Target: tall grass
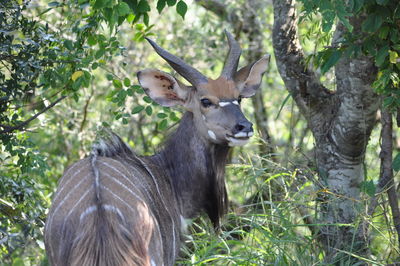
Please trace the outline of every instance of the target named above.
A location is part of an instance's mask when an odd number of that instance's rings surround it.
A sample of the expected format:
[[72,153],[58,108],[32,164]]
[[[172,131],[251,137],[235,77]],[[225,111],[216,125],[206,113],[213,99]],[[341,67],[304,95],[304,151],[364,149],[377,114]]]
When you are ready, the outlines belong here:
[[[230,213],[226,216],[220,229],[216,232],[206,218],[195,220],[189,228],[189,235],[184,237],[185,244],[182,250],[178,265],[324,265],[324,251],[315,234],[321,226],[327,225],[320,223],[309,224],[318,214],[318,203],[316,199],[319,192],[310,180],[317,182],[316,177],[312,170],[296,169],[290,170],[263,158],[257,157],[250,160],[251,164],[233,164],[228,167],[227,173],[230,196],[232,200]],[[384,210],[385,202],[382,202],[381,206],[375,213],[374,217],[363,216],[361,209],[358,221],[352,225],[356,233],[361,221],[367,221],[371,232],[370,254],[361,257],[352,252],[351,248],[341,251],[337,261],[337,265],[352,265],[349,260],[356,257],[363,263],[370,265],[381,265],[395,262],[399,254],[396,248],[396,235],[391,231],[390,222],[390,215]],[[342,226],[337,223],[329,226]]]

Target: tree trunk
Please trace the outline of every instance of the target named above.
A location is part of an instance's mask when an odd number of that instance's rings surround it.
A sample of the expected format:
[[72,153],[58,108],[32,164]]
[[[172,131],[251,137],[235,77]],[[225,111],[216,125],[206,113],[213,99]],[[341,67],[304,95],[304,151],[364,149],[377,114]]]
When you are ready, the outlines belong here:
[[[313,71],[305,64],[304,55],[298,39],[297,18],[295,6],[295,0],[273,0],[274,14],[273,43],[278,69],[287,88],[294,99],[302,114],[306,119],[315,139],[315,156],[319,179],[318,186],[322,189],[320,206],[318,216],[320,223],[325,224],[320,229],[319,239],[322,243],[326,253],[325,262],[332,263],[345,261],[351,257],[339,251],[343,250],[360,255],[365,255],[368,245],[368,237],[359,235],[355,227],[355,222],[363,209],[359,200],[361,183],[364,179],[364,170],[363,166],[366,148],[379,105],[378,97],[373,93],[371,86],[376,74],[376,69],[371,58],[361,56],[357,58],[351,58],[342,57],[336,65],[335,70],[337,84],[336,91],[329,91],[321,84]],[[334,42],[340,39],[346,30],[340,23],[335,31]],[[354,28],[354,32],[359,32],[361,18],[351,18],[351,22]]]

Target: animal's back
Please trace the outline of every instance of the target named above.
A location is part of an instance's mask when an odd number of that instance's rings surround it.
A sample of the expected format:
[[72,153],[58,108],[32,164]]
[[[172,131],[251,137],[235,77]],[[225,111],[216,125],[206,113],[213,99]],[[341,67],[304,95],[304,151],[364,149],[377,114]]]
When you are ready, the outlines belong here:
[[163,258],[162,243],[158,223],[148,205],[148,191],[138,184],[146,173],[128,164],[126,160],[118,160],[112,158],[92,156],[79,161],[70,167],[66,171],[60,182],[51,207],[45,229],[45,243],[51,265],[148,265],[153,264],[162,265]]

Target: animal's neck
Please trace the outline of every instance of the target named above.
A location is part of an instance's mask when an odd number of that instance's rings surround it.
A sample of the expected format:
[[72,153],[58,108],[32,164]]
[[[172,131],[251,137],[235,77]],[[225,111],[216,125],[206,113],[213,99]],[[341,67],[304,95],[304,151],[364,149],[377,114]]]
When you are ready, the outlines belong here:
[[219,218],[225,213],[227,206],[227,196],[224,177],[226,161],[229,150],[229,146],[216,145],[210,143],[199,136],[195,127],[192,113],[187,112],[182,119],[178,128],[167,141],[164,148],[157,154],[153,157],[162,167],[170,178],[177,197],[181,205],[181,212],[185,218],[190,218],[204,210],[209,216],[215,226],[219,226]]

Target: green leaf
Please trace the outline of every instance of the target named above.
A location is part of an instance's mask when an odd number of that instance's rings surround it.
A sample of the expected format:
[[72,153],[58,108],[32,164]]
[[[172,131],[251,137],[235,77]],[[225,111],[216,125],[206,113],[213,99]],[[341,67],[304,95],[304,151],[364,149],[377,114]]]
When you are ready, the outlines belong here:
[[150,7],[147,1],[145,0],[141,0],[138,5],[138,12],[141,13],[146,13],[150,11]]
[[165,130],[168,124],[168,121],[165,119],[162,120],[162,121],[158,123],[158,129],[161,131]]
[[128,4],[124,2],[120,2],[118,5],[117,9],[118,11],[118,15],[121,16],[125,16],[131,13],[131,10]]
[[128,87],[131,85],[131,82],[129,78],[124,78],[124,84],[127,88]]
[[342,51],[340,50],[334,50],[332,54],[329,56],[327,61],[325,61],[321,67],[321,72],[322,74],[326,73],[329,69],[337,63],[340,58],[342,54]]
[[136,106],[132,109],[131,114],[136,114],[142,111],[143,109],[144,111],[144,106]]
[[172,6],[176,4],[176,0],[166,0],[168,5],[168,6]]
[[163,113],[158,113],[157,116],[158,118],[162,119],[167,117],[167,114]]
[[389,57],[390,63],[395,64],[397,63],[397,60],[399,57],[396,51],[389,51]]
[[175,112],[171,112],[169,116],[170,119],[175,122],[179,121],[179,118],[177,117]]
[[179,1],[176,7],[176,10],[179,15],[184,19],[186,13],[188,8],[186,3],[183,1]]
[[135,92],[139,94],[143,94],[144,92],[144,91],[140,85],[135,85],[131,86],[131,87]]
[[382,25],[383,21],[382,17],[377,13],[375,12],[376,13],[371,13],[362,24],[362,30],[365,32],[373,32],[377,31],[380,27]]
[[105,49],[104,48],[100,48],[95,54],[95,58],[98,59],[100,59],[105,53]]
[[70,40],[66,40],[64,41],[64,45],[68,50],[72,51],[74,48],[73,42]]
[[382,47],[378,50],[376,57],[375,55],[376,64],[378,67],[382,66],[385,61],[385,60],[389,53],[389,45],[386,45]]
[[371,197],[373,197],[375,195],[376,191],[376,187],[372,179],[368,181],[363,181],[361,184],[361,190],[365,193]]
[[153,111],[152,107],[150,105],[146,107],[145,110],[145,111],[148,116],[151,116]]
[[385,6],[388,4],[389,0],[376,0],[376,3],[380,5]]
[[47,5],[50,7],[56,7],[60,6],[60,3],[56,1],[52,1],[54,2],[51,2]]
[[129,14],[127,18],[127,20],[130,24],[131,23],[134,21],[135,17],[135,15],[133,14]]
[[77,71],[73,73],[71,77],[72,80],[75,81],[80,77],[84,75],[84,72],[82,71]]
[[120,120],[118,119],[122,118],[122,114],[121,113],[117,113],[115,116],[115,120]]
[[364,0],[354,0],[353,3],[352,9],[354,13],[358,13],[362,8],[364,5]]
[[149,26],[149,15],[146,13],[144,13],[143,16],[143,21],[146,26]]
[[392,165],[393,170],[397,172],[398,171],[400,170],[400,153],[397,153],[397,154],[393,160]]
[[166,5],[166,0],[158,0],[157,5],[157,9],[160,14]]
[[110,73],[106,74],[107,81],[108,79],[110,81],[114,79],[114,76],[111,74]]
[[150,97],[146,95],[146,96],[143,97],[143,100],[147,103],[151,103],[152,101]]
[[378,34],[379,34],[379,38],[382,39],[386,39],[388,35],[390,28],[388,26],[384,26],[380,28]]
[[111,1],[109,0],[96,0],[96,1],[93,6],[94,9],[99,9],[109,6],[111,3]]
[[322,24],[322,28],[323,32],[329,32],[331,29],[333,25],[335,17],[335,13],[331,10],[327,10],[322,13],[323,19]]
[[138,5],[137,0],[123,0],[124,2],[128,4],[130,8],[133,12],[133,13],[137,13],[137,7]]
[[94,46],[97,42],[96,38],[92,35],[90,35],[87,40],[87,41],[90,46]]
[[113,82],[114,87],[118,89],[122,89],[122,82],[120,80],[116,79],[114,79]]

